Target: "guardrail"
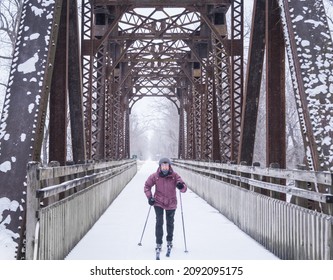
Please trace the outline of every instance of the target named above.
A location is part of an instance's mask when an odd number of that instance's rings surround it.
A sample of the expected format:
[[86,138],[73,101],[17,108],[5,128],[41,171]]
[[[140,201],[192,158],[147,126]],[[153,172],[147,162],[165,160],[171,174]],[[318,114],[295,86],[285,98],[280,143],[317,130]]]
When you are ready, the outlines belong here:
[[[241,229],[281,259],[333,259],[333,229],[332,204],[333,200],[332,191],[332,174],[328,172],[313,172],[301,170],[285,170],[274,168],[262,168],[254,166],[247,166],[185,160],[174,160],[174,168],[179,172],[190,188],[234,223]],[[308,201],[317,203],[326,213],[308,209]],[[278,194],[285,194],[283,201]]]
[[55,163],[50,167],[42,167],[38,162],[31,162],[28,164],[26,242],[26,259],[46,259],[50,260],[59,259],[64,259],[67,255],[88,231],[127,184],[137,171],[136,160],[123,160],[121,161],[115,161],[99,163],[92,163],[68,166],[59,166]]

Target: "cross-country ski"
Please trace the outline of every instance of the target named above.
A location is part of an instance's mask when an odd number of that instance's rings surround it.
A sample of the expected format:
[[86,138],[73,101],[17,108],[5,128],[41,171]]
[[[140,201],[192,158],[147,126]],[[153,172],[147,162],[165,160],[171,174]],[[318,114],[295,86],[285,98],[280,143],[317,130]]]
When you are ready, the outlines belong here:
[[[147,161],[139,164],[138,172],[116,199],[65,259],[70,260],[156,260],[156,244],[155,229],[156,215],[153,205],[149,213],[150,206],[143,192],[143,188],[145,181],[151,172],[155,170],[158,165],[158,161]],[[174,217],[174,232],[172,242],[173,246],[169,257],[166,257],[167,249],[166,230],[164,233],[160,260],[231,260],[274,260],[279,259],[242,231],[234,224],[191,190],[189,185],[187,192],[182,195],[183,216],[186,233],[186,247],[185,249],[181,208],[178,189],[178,205]],[[167,223],[164,221],[164,231]],[[190,253],[185,252],[186,248]],[[142,235],[144,226],[144,234]]]

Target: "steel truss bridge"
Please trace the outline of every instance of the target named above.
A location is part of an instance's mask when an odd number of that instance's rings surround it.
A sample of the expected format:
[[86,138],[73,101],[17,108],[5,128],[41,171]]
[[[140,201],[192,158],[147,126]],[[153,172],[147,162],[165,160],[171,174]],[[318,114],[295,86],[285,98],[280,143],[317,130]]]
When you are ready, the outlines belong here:
[[[50,187],[59,185],[63,179],[54,179],[62,165],[61,174],[68,177],[76,167],[84,177],[80,191],[89,180],[96,182],[91,162],[123,162],[130,158],[129,116],[136,101],[148,96],[162,96],[174,103],[179,113],[179,136],[178,159],[196,161],[252,166],[253,162],[259,99],[263,73],[265,73],[266,121],[266,154],[267,168],[276,163],[282,170],[286,167],[286,126],[290,120],[286,118],[285,99],[286,62],[288,62],[306,156],[306,170],[315,176],[301,188],[314,193],[302,195],[307,201],[302,207],[319,211],[326,215],[332,215],[331,201],[332,183],[330,177],[333,170],[333,56],[332,41],[322,0],[253,0],[252,23],[248,54],[244,50],[244,0],[84,0],[80,3],[72,0],[53,0],[47,1],[29,0],[24,2],[0,125],[0,177],[1,227],[17,245],[16,258],[24,259],[28,221],[27,209],[39,210],[26,188]],[[232,169],[219,177],[230,180],[250,191],[263,185],[234,177],[230,179],[230,174],[246,173],[245,178],[260,176],[247,169]],[[41,161],[42,147],[48,141],[48,160],[61,166],[27,175],[27,165]],[[278,188],[280,195],[273,195],[272,190],[277,191],[273,184],[261,194],[285,202],[287,192]],[[65,168],[68,153],[73,154],[74,166]],[[284,186],[289,176],[277,173],[272,177],[281,179]],[[106,165],[99,168],[102,178],[108,174]],[[60,195],[59,189],[52,194],[61,199],[70,193]],[[213,167],[223,173],[227,166]],[[44,135],[47,127],[49,136],[47,141]],[[43,179],[43,184],[30,184]],[[206,173],[195,169],[200,175]],[[321,207],[324,202],[329,206]]]

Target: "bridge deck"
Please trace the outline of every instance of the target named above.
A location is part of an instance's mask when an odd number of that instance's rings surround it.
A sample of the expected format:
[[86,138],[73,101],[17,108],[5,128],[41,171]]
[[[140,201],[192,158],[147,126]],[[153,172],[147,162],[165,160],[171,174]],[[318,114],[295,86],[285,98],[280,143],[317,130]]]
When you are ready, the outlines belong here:
[[[155,239],[154,234],[154,226],[155,212],[151,209],[142,242],[142,246],[138,246],[149,208],[143,190],[144,183],[148,176],[156,170],[157,162],[145,162],[138,171],[136,175],[117,198],[86,235],[69,254],[66,259],[71,260],[113,260],[148,260],[154,258]],[[212,259],[257,260],[270,260],[278,258],[248,236],[216,210],[190,190],[184,194],[182,194],[183,213],[185,228],[186,242],[188,253],[184,253],[185,245],[182,224],[181,209],[179,201],[175,219],[174,246],[170,260],[208,260]],[[167,258],[161,254],[162,260]]]

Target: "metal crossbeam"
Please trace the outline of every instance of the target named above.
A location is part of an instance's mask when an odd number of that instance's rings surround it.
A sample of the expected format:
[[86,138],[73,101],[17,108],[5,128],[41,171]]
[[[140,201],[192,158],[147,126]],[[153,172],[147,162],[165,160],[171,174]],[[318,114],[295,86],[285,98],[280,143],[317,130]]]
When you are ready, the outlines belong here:
[[[284,54],[286,49],[291,71],[298,115],[300,121],[307,160],[308,168],[317,171],[333,171],[333,124],[333,95],[329,92],[332,85],[332,44],[322,0],[276,0],[270,1],[254,0],[253,16],[247,72],[244,87],[243,0],[183,0],[82,0],[81,37],[79,39],[77,1],[67,0],[41,1],[29,0],[24,2],[18,35],[0,127],[0,198],[7,202],[5,211],[11,218],[5,229],[12,233],[18,248],[17,257],[23,258],[26,173],[26,166],[29,161],[40,161],[42,144],[49,145],[47,153],[50,160],[56,160],[62,165],[66,164],[67,154],[72,154],[75,163],[91,160],[118,160],[130,157],[129,136],[129,124],[131,109],[138,100],[151,96],[167,98],[177,106],[179,117],[179,158],[245,163],[252,166],[257,129],[256,125],[264,61],[266,57],[266,96],[267,136],[265,140],[267,165],[278,162],[281,168],[285,166],[286,157],[285,132],[286,113],[284,107]],[[44,136],[44,127],[50,123],[49,141]],[[50,107],[50,122],[46,117]]]

